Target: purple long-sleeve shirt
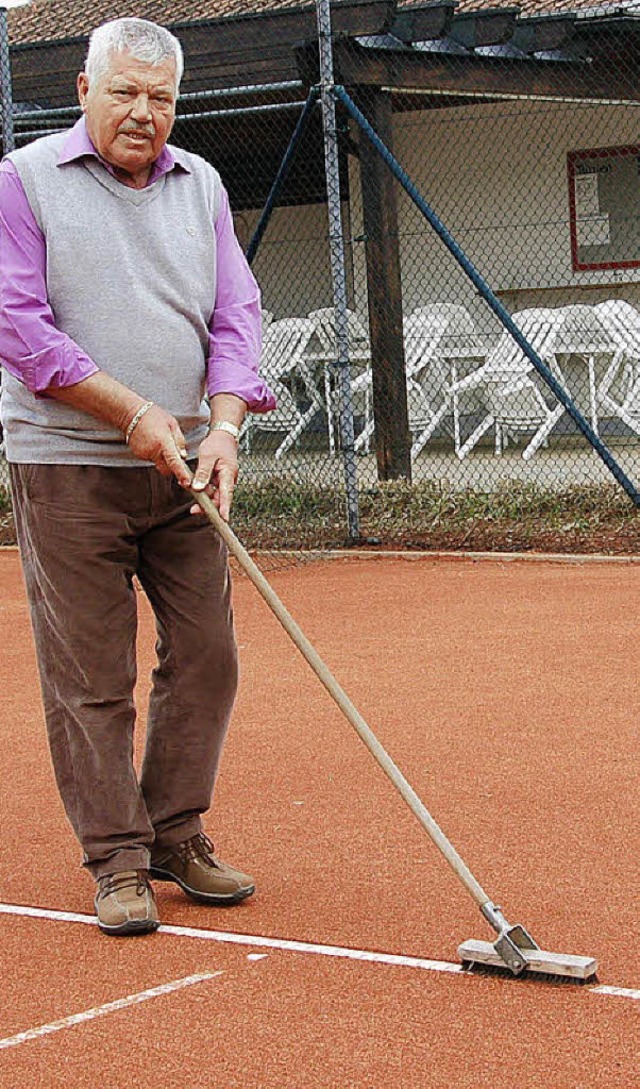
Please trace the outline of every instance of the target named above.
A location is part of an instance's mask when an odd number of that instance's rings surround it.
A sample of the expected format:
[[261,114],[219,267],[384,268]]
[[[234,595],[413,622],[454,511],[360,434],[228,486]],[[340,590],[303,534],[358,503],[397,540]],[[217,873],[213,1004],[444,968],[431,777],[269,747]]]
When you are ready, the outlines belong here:
[[[100,369],[71,337],[58,329],[48,299],[46,275],[46,240],[35,219],[17,171],[9,159],[0,164],[0,359],[4,367],[36,395],[49,388],[75,385]],[[210,396],[226,392],[244,399],[252,412],[267,412],[276,406],[273,394],[257,374],[261,348],[261,321],[260,292],[235,235],[228,198],[224,188],[215,227],[217,246],[217,283],[215,307],[209,326],[209,353],[207,363],[207,391]],[[99,157],[81,117],[70,132],[59,161],[68,162],[88,156],[96,157],[115,177],[112,167]],[[148,186],[172,170],[183,169],[166,145],[153,165]]]

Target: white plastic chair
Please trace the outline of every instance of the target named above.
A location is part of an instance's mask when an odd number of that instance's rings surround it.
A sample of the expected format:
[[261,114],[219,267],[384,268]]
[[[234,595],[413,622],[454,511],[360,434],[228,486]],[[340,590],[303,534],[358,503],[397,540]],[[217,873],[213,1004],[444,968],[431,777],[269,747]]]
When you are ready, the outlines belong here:
[[[407,378],[407,401],[409,425],[414,437],[411,454],[415,459],[449,413],[453,418],[455,448],[460,447],[460,397],[457,380],[460,367],[467,365],[479,366],[484,356],[484,346],[476,331],[471,317],[464,307],[453,304],[433,304],[414,311],[404,322],[405,362]],[[372,373],[368,370],[355,379],[352,386],[355,407],[364,415],[365,423],[355,442],[356,450],[368,449],[374,429],[374,419],[371,411],[372,397]]]
[[[509,436],[533,435],[521,455],[526,460],[530,459],[549,436],[566,409],[547,390],[532,364],[509,334],[505,330],[481,371],[459,385],[468,388],[471,381],[482,394],[489,413],[460,450],[460,456],[466,456],[488,429],[495,427],[495,453],[502,453]],[[563,369],[572,359],[587,366],[589,395],[589,412],[594,432],[598,430],[598,395],[596,387],[596,358],[614,355],[616,349],[611,337],[592,307],[583,304],[557,308],[534,308],[514,313],[513,320],[556,378],[571,395],[575,395],[566,379]]]
[[517,440],[520,436],[533,434],[522,455],[524,460],[529,460],[548,439],[551,432],[565,410],[561,403],[551,408],[536,383],[526,374],[500,377],[496,374],[485,381],[484,393],[490,414],[488,418],[495,429],[495,454],[500,456],[507,444],[509,436]]
[[476,331],[473,319],[465,307],[457,304],[437,303],[418,308],[404,322],[405,356],[408,380],[417,384],[428,408],[422,415],[422,426],[418,426],[420,413],[415,414],[412,429],[415,435],[412,447],[412,457],[416,457],[448,415],[452,416],[455,451],[459,454],[461,447],[461,371],[479,368],[484,360],[486,351],[482,340]]
[[[533,377],[534,367],[508,332],[504,331],[487,357],[485,365],[461,384],[467,388],[476,388],[485,405],[487,414],[459,450],[459,458],[465,458],[489,429],[494,428],[494,447],[496,455],[501,455],[508,442],[509,435],[515,439],[528,434],[532,436],[523,453],[523,458],[528,461],[546,440],[564,411],[563,406],[550,407]],[[555,327],[554,311],[546,308],[534,308],[513,314],[513,319],[544,361],[550,366],[553,362],[552,340]]]
[[616,352],[598,389],[598,399],[613,415],[618,417],[635,433],[640,435],[640,313],[630,304],[622,300],[609,300],[595,306],[594,310],[607,329],[617,348]]
[[[337,345],[335,319],[335,309],[330,307],[318,309],[309,313],[308,318],[313,327],[313,338],[308,349],[307,356],[310,363],[318,366],[321,370],[329,440],[329,450],[332,455],[335,451],[335,396],[331,380],[331,364],[337,360]],[[366,392],[367,383],[366,374],[370,366],[370,346],[368,332],[365,324],[354,311],[347,310],[347,329],[349,360],[352,377],[352,391],[354,398],[354,411],[359,412],[361,401],[364,402],[365,428],[369,418],[371,400],[370,393]],[[353,386],[360,378],[364,379],[361,385]]]
[[[309,313],[308,319],[313,325],[314,333],[318,338],[321,348],[326,354],[327,358],[335,360],[337,355],[335,317],[335,310],[332,306],[315,310]],[[354,311],[347,309],[347,328],[349,351],[361,358],[369,355],[369,341],[367,329],[364,323]]]
[[[558,308],[551,312],[556,314],[557,327],[552,340],[553,364],[562,383],[584,413],[589,416],[593,430],[598,434],[600,400],[597,378],[597,365],[604,368],[610,365],[617,352],[617,346],[609,330],[602,321],[595,307],[583,304],[577,304]],[[586,367],[588,396],[584,407],[580,404],[583,385],[569,377],[568,367],[576,365]]]
[[[296,442],[322,407],[322,397],[314,382],[305,357],[306,349],[313,335],[313,326],[306,318],[290,318],[273,321],[264,329],[260,372],[275,395],[277,407],[269,413],[247,416],[243,433],[243,437],[249,449],[252,431],[285,432],[285,437],[275,451],[275,457],[278,461]],[[292,390],[297,382],[301,383],[307,405],[303,411],[299,405]]]
[[[363,416],[365,422],[353,445],[357,452],[369,452],[375,425],[372,409],[372,372],[369,368],[353,380],[351,386],[354,414]],[[407,407],[410,431],[420,434],[431,425],[433,414],[428,399],[417,381],[407,377]],[[393,411],[392,405],[389,411]]]

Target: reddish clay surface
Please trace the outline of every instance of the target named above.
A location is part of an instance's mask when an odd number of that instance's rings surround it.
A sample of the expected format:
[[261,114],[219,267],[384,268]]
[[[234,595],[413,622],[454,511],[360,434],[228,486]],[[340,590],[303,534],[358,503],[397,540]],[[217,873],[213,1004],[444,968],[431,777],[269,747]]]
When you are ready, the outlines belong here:
[[[273,574],[274,587],[487,890],[548,949],[598,956],[602,984],[640,989],[634,943],[638,913],[638,704],[635,651],[640,575],[637,565],[376,560],[320,563]],[[161,934],[134,940],[105,939],[92,926],[0,915],[0,1039],[196,972],[223,970],[221,977],[0,1052],[0,1087],[129,1087],[337,1087],[633,1087],[640,1084],[637,999],[597,996],[592,989],[450,975],[271,950],[262,961],[247,960],[250,948]],[[236,614],[242,665],[242,690],[208,826],[222,856],[256,873],[258,894],[236,910],[216,911],[188,904],[176,888],[159,886],[163,922],[455,961],[459,941],[490,935],[473,903],[246,579],[236,581]],[[64,818],[49,769],[27,611],[15,552],[0,554],[0,701],[2,812],[0,902],[91,913],[92,890]],[[141,594],[139,703],[143,710],[153,653],[153,626]]]

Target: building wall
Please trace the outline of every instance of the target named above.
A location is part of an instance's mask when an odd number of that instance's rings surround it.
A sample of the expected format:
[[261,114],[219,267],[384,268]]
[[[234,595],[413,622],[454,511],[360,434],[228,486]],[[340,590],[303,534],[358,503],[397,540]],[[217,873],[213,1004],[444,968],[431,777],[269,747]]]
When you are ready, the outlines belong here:
[[[272,312],[275,318],[306,316],[311,310],[332,305],[332,287],[328,233],[327,206],[317,204],[275,209],[257,253],[253,268],[261,286],[264,308]],[[236,216],[236,230],[245,247],[259,219],[259,211],[250,211]],[[349,210],[345,203],[342,209],[344,231],[349,232]],[[350,266],[347,271],[349,285],[352,279]]]
[[[573,271],[571,259],[566,152],[586,148],[615,146],[639,142],[640,105],[602,105],[510,101],[497,104],[472,104],[455,108],[396,114],[394,126],[394,151],[401,164],[496,293],[512,311],[531,306],[552,306],[575,302],[595,302],[618,296],[640,305],[640,269],[607,271]],[[400,192],[399,210],[405,314],[420,305],[436,301],[462,302],[472,310],[480,325],[490,329],[495,320],[411,200]],[[352,159],[350,184],[353,235],[363,233],[358,165]],[[357,309],[366,310],[364,254],[355,246]]]
[[[629,144],[640,140],[640,106],[615,106],[511,101],[396,114],[394,122],[394,151],[401,164],[495,292],[511,312],[527,307],[565,305],[574,302],[598,302],[611,297],[624,298],[640,307],[640,270],[580,271],[572,270],[569,224],[567,153],[572,150]],[[263,289],[264,305],[277,317],[306,315],[310,310],[331,304],[332,296],[326,205],[313,205],[276,209],[253,266]],[[493,332],[497,321],[414,205],[398,187],[404,306],[405,314],[428,302],[460,302],[470,308],[480,329]],[[358,159],[349,156],[349,206],[343,204],[343,220],[347,241],[345,255],[354,308],[366,318],[366,274]],[[257,210],[239,214],[236,225],[245,245],[260,217]]]

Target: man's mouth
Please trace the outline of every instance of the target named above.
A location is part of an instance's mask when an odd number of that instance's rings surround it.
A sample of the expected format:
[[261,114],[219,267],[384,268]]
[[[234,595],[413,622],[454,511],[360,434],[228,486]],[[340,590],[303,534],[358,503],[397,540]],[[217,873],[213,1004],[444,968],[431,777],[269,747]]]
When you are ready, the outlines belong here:
[[123,130],[120,134],[136,142],[140,142],[141,143],[152,139],[152,134],[140,131]]

